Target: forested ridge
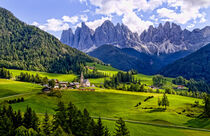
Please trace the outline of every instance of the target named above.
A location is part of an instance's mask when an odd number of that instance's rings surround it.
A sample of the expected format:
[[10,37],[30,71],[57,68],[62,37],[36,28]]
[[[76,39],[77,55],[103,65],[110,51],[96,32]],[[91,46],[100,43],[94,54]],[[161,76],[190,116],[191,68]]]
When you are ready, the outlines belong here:
[[8,68],[30,70],[41,71],[57,73],[65,73],[76,72],[81,71],[81,66],[85,64],[85,62],[92,62],[97,60],[75,49],[63,44],[55,37],[45,32],[34,26],[28,25],[16,18],[12,13],[5,9],[0,7],[0,63],[0,67],[4,67]]
[[182,76],[187,79],[192,79],[190,78],[197,80],[205,80],[209,85],[210,81],[210,44],[207,44],[207,45],[195,52],[179,60],[178,60],[162,69],[159,73],[165,76],[172,77]]

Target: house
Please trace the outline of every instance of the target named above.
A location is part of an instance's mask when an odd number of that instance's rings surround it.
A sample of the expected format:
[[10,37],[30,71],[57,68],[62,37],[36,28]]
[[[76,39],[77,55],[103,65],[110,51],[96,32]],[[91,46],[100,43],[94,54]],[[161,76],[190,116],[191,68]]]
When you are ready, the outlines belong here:
[[59,83],[55,83],[54,89],[59,89]]
[[68,87],[71,88],[79,88],[80,86],[81,85],[77,82],[71,82],[73,83],[69,83]]
[[44,87],[42,90],[43,93],[50,93],[51,92],[51,88],[47,87]]
[[67,88],[68,84],[68,82],[59,82],[59,87],[62,88]]
[[182,85],[178,85],[177,89],[180,89],[181,90],[185,88],[186,87]]

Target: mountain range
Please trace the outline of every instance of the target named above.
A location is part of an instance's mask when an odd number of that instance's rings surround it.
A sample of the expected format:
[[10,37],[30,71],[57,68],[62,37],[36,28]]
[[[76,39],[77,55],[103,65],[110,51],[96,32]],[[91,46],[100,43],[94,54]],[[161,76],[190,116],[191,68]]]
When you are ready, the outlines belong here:
[[61,38],[61,42],[75,48],[85,52],[89,52],[105,44],[111,44],[116,46],[120,48],[133,48],[138,51],[144,53],[153,55],[168,54],[174,53],[182,51],[189,51],[193,52],[197,50],[205,45],[210,42],[210,27],[208,26],[202,29],[194,29],[192,32],[186,29],[182,30],[180,26],[174,23],[167,22],[163,25],[161,24],[157,27],[150,26],[147,30],[143,31],[140,35],[131,31],[126,25],[120,24],[114,25],[111,21],[107,20],[100,26],[94,30],[90,29],[85,23],[82,23],[81,27],[77,27],[74,33],[71,28],[62,32]]

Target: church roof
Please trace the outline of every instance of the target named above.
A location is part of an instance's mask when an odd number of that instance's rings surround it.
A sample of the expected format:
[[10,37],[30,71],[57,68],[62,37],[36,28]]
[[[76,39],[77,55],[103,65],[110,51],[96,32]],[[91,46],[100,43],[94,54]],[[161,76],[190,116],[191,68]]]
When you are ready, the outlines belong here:
[[82,82],[85,83],[90,82],[88,81],[90,80],[86,79]]

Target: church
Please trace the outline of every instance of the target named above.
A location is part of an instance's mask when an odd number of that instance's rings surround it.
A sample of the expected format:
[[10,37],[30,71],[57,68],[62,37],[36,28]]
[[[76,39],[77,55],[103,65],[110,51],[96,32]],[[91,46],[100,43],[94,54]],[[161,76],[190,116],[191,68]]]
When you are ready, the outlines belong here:
[[80,86],[83,87],[90,87],[90,83],[88,79],[84,79],[83,72],[81,72],[80,81]]

